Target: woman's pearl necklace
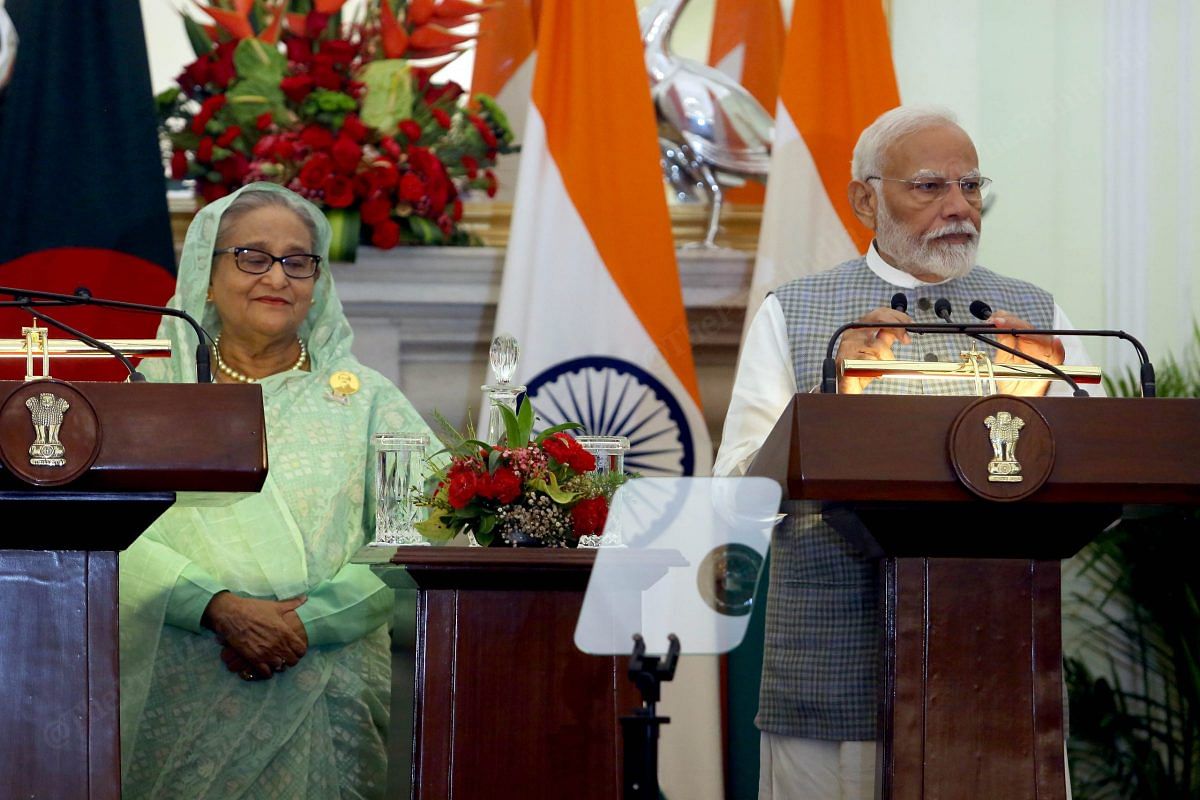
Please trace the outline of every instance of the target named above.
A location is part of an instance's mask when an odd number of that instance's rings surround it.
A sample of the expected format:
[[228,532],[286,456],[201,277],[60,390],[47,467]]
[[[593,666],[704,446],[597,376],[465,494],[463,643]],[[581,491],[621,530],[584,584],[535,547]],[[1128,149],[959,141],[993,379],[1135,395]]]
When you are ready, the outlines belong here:
[[[220,346],[221,335],[219,333],[214,342],[214,355],[218,369],[227,376],[241,383],[257,383],[258,379],[249,377],[243,373],[232,368],[225,363],[221,355]],[[294,364],[290,367],[289,371],[301,370],[307,361],[308,355],[305,343],[301,338],[297,337],[300,347],[300,355]]]

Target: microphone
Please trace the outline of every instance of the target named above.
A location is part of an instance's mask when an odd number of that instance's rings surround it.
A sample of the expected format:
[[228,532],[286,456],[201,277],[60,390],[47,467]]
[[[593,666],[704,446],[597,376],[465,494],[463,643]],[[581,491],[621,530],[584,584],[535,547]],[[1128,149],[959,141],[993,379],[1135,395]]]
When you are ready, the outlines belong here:
[[986,303],[980,300],[973,300],[970,305],[969,310],[972,315],[978,319],[985,321],[989,319],[993,313],[992,308]]
[[[86,286],[78,287],[73,294],[27,290],[0,286],[0,294],[15,298],[13,302],[0,302],[0,307],[15,306],[31,312],[31,306],[58,306],[89,305],[141,313],[149,313],[180,318],[190,325],[195,332],[198,340],[196,351],[197,383],[207,383],[212,381],[210,354],[206,341],[212,341],[212,337],[188,313],[175,308],[99,298],[94,297]],[[96,340],[85,338],[85,335],[56,322],[56,326],[94,347],[112,353],[112,348],[97,346]],[[130,363],[129,368],[136,372]]]
[[890,301],[890,307],[894,310],[898,311],[906,314],[908,306],[908,300],[906,295],[902,292],[897,292],[892,297]]
[[[1076,381],[1056,366],[1027,354],[1016,348],[1011,348],[989,337],[966,330],[960,331],[970,338],[1024,359],[1043,369],[1048,370],[1068,383],[1072,389],[1074,397],[1085,397],[1089,396],[1085,390],[1081,389]],[[953,324],[951,317],[951,304],[946,298],[939,298],[935,303],[935,314],[946,322]],[[991,309],[981,301],[976,300],[971,305],[971,310],[978,318],[980,312],[985,308],[991,316]],[[976,308],[977,303],[981,308]]]

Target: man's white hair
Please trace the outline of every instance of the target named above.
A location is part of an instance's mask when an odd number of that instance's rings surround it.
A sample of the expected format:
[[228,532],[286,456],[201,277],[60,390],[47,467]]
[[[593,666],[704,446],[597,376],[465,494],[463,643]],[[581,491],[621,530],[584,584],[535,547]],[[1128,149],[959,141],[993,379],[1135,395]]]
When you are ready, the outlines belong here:
[[855,180],[863,181],[872,176],[881,176],[883,154],[892,143],[903,137],[921,130],[949,126],[960,127],[954,114],[946,108],[932,106],[899,106],[884,113],[862,132],[854,149],[852,163],[852,176]]

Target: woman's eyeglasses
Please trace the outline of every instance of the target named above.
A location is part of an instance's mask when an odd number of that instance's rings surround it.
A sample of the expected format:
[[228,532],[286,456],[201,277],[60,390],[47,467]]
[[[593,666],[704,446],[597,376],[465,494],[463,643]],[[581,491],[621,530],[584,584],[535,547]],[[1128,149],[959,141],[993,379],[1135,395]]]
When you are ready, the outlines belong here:
[[305,279],[313,277],[321,261],[321,257],[314,254],[291,254],[280,257],[258,249],[242,247],[231,247],[214,250],[214,254],[233,254],[238,269],[249,274],[261,275],[269,272],[275,262],[279,262],[286,276],[295,279]]

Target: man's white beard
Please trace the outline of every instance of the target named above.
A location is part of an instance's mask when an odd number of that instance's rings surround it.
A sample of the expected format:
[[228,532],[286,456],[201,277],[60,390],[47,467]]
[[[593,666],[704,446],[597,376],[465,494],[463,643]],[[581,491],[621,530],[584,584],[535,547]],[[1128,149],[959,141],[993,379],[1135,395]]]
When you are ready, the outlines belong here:
[[[881,195],[877,210],[875,235],[881,249],[896,259],[898,268],[911,274],[931,273],[945,279],[964,277],[975,264],[978,248],[979,232],[970,220],[960,220],[924,235],[912,233],[903,227],[888,211]],[[971,237],[968,242],[960,244],[935,241],[941,237],[953,234],[967,234]]]

